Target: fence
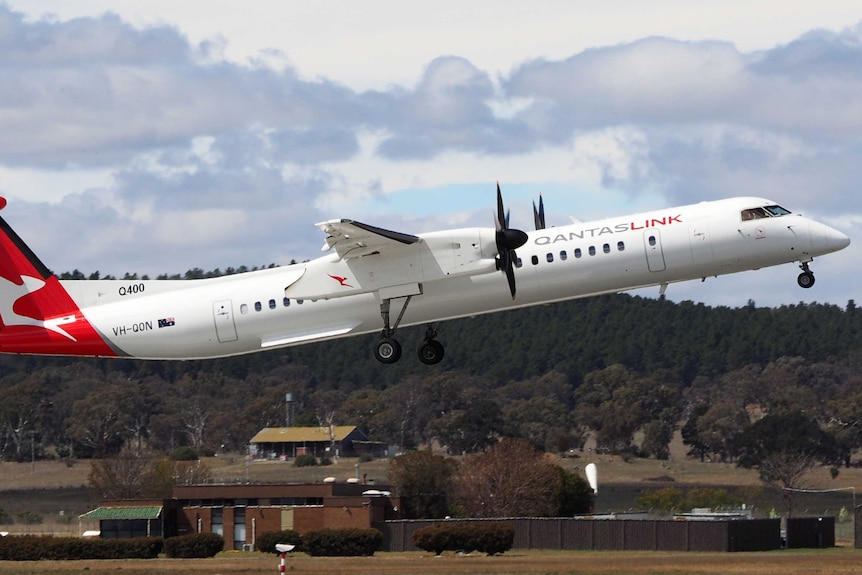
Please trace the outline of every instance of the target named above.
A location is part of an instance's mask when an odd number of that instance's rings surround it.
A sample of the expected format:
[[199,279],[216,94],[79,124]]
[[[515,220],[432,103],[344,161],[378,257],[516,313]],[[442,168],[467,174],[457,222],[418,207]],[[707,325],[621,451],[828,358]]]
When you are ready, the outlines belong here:
[[[715,551],[724,552],[773,550],[781,548],[780,519],[768,519],[696,521],[556,518],[512,518],[494,520],[507,522],[513,525],[515,532],[514,549],[615,550]],[[383,533],[384,539],[383,549],[389,551],[406,551],[417,550],[412,541],[412,535],[418,529],[443,522],[439,520],[382,521],[373,525]],[[447,520],[459,523],[482,520]]]
[[791,517],[786,520],[786,548],[826,548],[835,546],[835,517]]

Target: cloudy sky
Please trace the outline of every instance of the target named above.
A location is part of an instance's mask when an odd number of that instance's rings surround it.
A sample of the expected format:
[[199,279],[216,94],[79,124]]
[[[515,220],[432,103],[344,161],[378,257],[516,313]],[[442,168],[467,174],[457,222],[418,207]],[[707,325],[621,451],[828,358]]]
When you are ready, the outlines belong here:
[[52,270],[151,275],[315,258],[324,238],[314,222],[347,217],[411,233],[467,225],[492,225],[495,180],[500,180],[515,226],[531,227],[530,201],[542,191],[552,224],[739,195],[763,196],[839,228],[855,240],[846,251],[816,260],[817,286],[804,291],[797,287],[795,266],[673,286],[667,296],[719,305],[779,305],[810,301],[844,304],[857,293],[862,223],[862,2],[837,0],[797,3],[767,0],[638,1],[634,0],[516,2],[445,0],[421,4],[390,0],[335,2],[182,0],[0,0],[0,194],[10,201],[3,214]]

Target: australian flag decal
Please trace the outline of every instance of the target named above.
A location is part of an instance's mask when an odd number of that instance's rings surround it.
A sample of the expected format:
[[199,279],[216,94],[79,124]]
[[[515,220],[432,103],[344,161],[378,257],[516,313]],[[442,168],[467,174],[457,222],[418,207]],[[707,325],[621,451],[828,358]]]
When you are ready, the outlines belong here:
[[161,328],[170,327],[175,325],[175,321],[174,317],[167,317],[169,318],[159,319],[158,322],[158,327]]

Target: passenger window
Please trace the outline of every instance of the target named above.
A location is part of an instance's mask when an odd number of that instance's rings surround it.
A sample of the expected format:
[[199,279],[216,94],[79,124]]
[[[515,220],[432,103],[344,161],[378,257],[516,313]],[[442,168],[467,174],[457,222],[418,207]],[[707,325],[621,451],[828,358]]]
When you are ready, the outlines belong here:
[[269,308],[273,310],[277,308],[276,300],[272,299],[270,300],[269,301]]
[[619,241],[617,244],[617,248],[620,252],[624,251],[625,247],[625,245],[623,241]]
[[254,308],[255,306],[255,311],[260,312],[262,309],[262,305],[260,301],[256,302],[255,301]]
[[650,236],[648,242],[649,240],[649,245],[653,247],[656,245],[656,237],[654,236]]
[[591,256],[595,256],[596,254],[596,250],[595,246],[590,246],[588,249],[589,255]]
[[249,309],[248,308],[248,304],[243,303],[242,305],[241,303],[240,310],[241,314],[248,314]]
[[554,257],[553,253],[547,253],[546,258],[548,263],[550,263],[554,261]]
[[303,299],[299,299],[295,301],[300,305],[304,303],[304,300]]
[[535,255],[533,255],[531,259],[533,265],[538,265],[538,257]]
[[580,248],[576,248],[574,251],[574,254],[575,258],[581,258],[582,256],[582,252]]
[[567,258],[567,252],[563,250],[564,251],[560,251],[559,256],[561,261],[565,261]]
[[521,268],[523,266],[523,262],[521,258],[519,256],[517,259],[516,257],[515,265],[517,268]]
[[610,245],[606,243],[606,244],[603,245],[603,252],[606,254],[610,253],[611,249],[610,250]]
[[290,305],[290,299],[286,297],[284,297],[283,300],[283,306],[285,307],[289,307]]

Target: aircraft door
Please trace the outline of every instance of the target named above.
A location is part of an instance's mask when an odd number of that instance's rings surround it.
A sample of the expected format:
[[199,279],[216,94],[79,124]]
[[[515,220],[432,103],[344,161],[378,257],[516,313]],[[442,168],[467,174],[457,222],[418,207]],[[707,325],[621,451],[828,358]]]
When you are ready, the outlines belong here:
[[710,233],[709,221],[706,219],[695,221],[690,227],[690,244],[693,263],[698,266],[703,265],[709,265],[713,263],[714,257]]
[[651,272],[660,272],[665,270],[666,266],[661,243],[660,229],[656,228],[652,228],[644,231],[644,242],[648,267]]
[[238,340],[233,314],[231,300],[222,300],[213,303],[213,309],[215,325],[217,337],[219,342],[224,343]]

